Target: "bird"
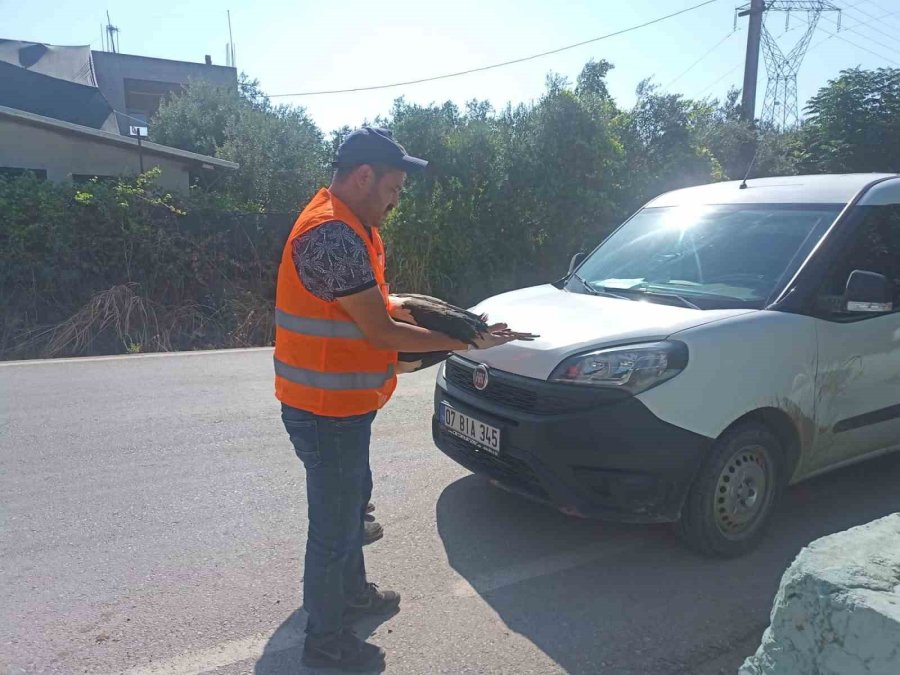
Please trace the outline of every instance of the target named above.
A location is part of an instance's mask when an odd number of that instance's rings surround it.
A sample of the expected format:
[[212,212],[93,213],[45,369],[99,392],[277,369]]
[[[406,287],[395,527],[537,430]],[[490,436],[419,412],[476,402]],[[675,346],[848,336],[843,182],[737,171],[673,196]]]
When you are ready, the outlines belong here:
[[[451,304],[443,300],[426,295],[409,293],[393,295],[403,301],[403,308],[409,311],[416,325],[431,330],[439,332],[465,343],[475,346],[475,339],[480,335],[490,332],[486,314],[479,315]],[[420,353],[416,352],[399,352],[398,357],[398,371],[402,373],[414,372],[437,364],[448,358],[452,352],[437,351]]]

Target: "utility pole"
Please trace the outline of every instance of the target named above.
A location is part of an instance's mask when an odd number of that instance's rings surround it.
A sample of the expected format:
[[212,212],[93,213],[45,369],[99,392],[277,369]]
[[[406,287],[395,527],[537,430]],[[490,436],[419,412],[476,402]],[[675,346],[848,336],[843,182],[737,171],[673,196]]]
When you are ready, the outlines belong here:
[[[144,174],[144,162],[142,141],[142,137],[147,137],[147,127],[133,124],[129,126],[129,132],[131,136],[136,136],[138,145],[139,163],[140,173]],[[129,118],[135,121],[140,121],[133,118]]]
[[229,44],[230,66],[236,68],[235,56],[234,43],[233,39],[231,23],[230,14],[230,10],[227,10],[228,23],[229,37]]
[[[764,123],[783,129],[794,127],[800,123],[801,111],[798,101],[797,88],[798,73],[815,30],[823,13],[836,11],[838,31],[841,23],[841,8],[830,0],[752,0],[737,9],[737,17],[749,16],[749,26],[742,101],[742,118],[752,124],[756,116],[756,95],[760,45],[764,51],[767,79],[765,98],[759,119]],[[779,45],[779,37],[771,32],[768,19],[775,13],[783,13],[785,17],[785,34],[789,28],[790,15],[805,14],[805,19],[800,19],[806,26],[800,29],[800,37],[788,52]]]
[[107,10],[107,16],[108,22],[106,28],[108,39],[107,50],[113,53],[117,53],[119,50],[118,35],[119,31],[118,27],[112,25],[110,16]]
[[756,98],[760,45],[761,39],[763,14],[766,9],[765,0],[751,0],[749,9],[739,12],[738,16],[749,16],[749,26],[745,62],[744,76],[742,94],[742,118],[752,124],[755,118]]
[[137,136],[138,145],[139,153],[139,169],[141,174],[145,173],[144,172],[144,166],[142,144],[141,139],[142,135],[139,129]]

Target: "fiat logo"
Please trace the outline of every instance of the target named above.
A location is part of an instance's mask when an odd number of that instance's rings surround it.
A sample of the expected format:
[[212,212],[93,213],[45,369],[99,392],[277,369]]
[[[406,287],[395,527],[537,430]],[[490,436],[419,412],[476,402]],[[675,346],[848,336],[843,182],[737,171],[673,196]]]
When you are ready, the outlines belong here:
[[489,379],[488,368],[484,365],[478,365],[473,373],[473,384],[476,390],[482,391],[487,388]]

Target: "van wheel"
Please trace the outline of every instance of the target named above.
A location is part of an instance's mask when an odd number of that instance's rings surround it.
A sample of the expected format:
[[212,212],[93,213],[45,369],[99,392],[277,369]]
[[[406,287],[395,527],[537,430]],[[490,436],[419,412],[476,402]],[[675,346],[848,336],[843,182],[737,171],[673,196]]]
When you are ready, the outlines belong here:
[[750,551],[758,544],[782,486],[783,454],[779,441],[765,426],[757,423],[744,423],[726,431],[716,442],[710,455],[704,463],[688,494],[677,529],[679,537],[692,549],[704,555],[720,557],[734,557]]

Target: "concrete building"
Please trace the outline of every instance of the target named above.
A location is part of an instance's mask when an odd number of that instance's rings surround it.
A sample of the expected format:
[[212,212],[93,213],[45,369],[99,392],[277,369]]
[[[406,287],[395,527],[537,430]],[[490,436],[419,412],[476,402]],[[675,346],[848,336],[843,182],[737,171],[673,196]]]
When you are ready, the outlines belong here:
[[116,113],[120,133],[127,136],[131,125],[147,125],[159,108],[162,98],[192,81],[205,81],[221,87],[237,89],[237,74],[235,68],[230,67],[146,57],[117,53],[92,51],[91,56],[97,87]]
[[54,181],[85,181],[95,176],[108,177],[139,174],[142,162],[145,171],[155,166],[161,169],[159,185],[165,189],[175,191],[187,191],[193,177],[200,174],[238,169],[235,163],[145,141],[138,145],[138,139],[5,107],[0,105],[0,174],[13,174],[30,171],[43,178]]
[[0,173],[9,174],[29,170],[51,180],[80,180],[86,177],[129,175],[139,172],[142,158],[145,170],[156,165],[162,169],[161,183],[170,189],[188,189],[192,176],[212,171],[236,169],[236,164],[144,141],[139,145],[133,132],[139,130],[146,139],[149,123],[164,97],[191,82],[200,80],[237,90],[237,76],[235,68],[212,65],[208,56],[205,63],[193,63],[115,53],[91,51],[89,47],[69,47],[0,39]]
[[0,39],[0,105],[110,131],[117,128],[122,135],[130,135],[131,126],[147,126],[165,96],[180,89],[192,81],[203,81],[226,88],[237,90],[237,73],[235,68],[213,65],[207,55],[205,64],[90,50],[89,46],[71,47],[4,39]]

